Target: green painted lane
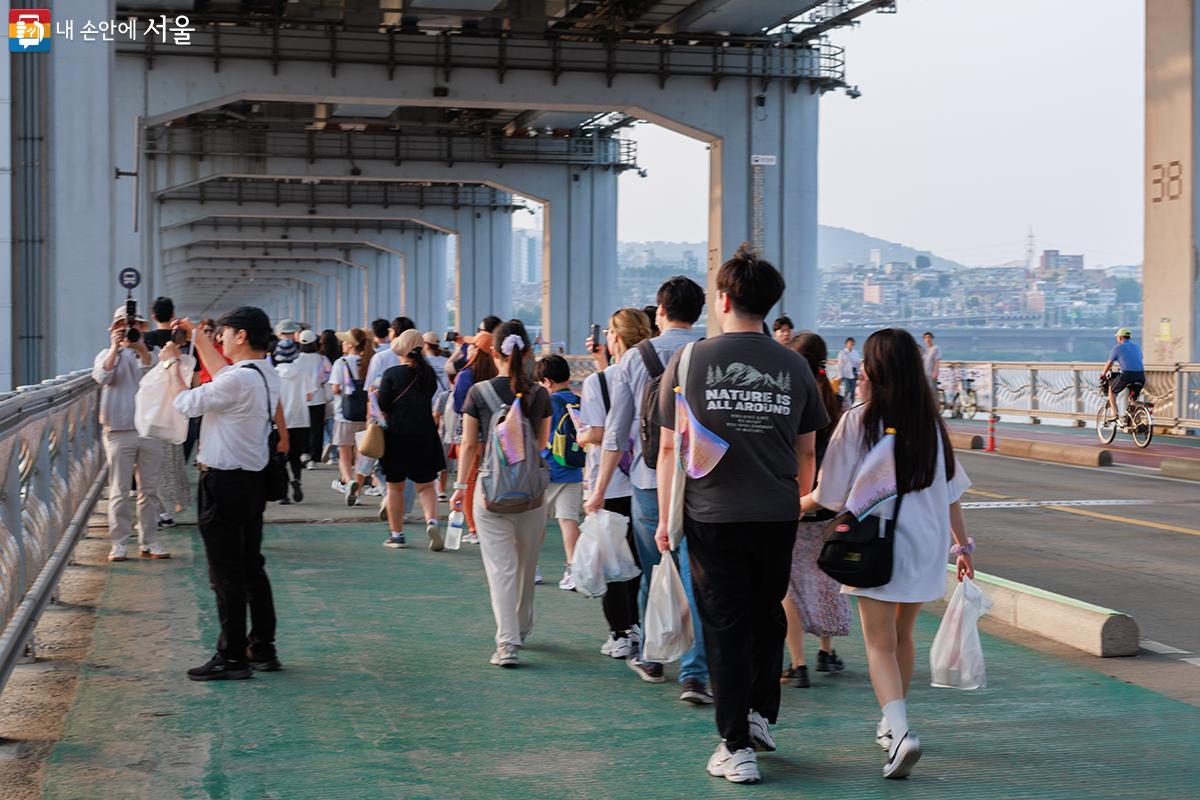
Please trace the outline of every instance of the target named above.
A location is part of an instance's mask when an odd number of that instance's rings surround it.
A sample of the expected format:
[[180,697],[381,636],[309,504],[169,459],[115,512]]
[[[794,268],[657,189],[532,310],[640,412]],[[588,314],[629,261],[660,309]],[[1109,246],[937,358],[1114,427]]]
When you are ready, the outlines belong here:
[[184,528],[165,537],[178,556],[171,561],[115,564],[64,737],[46,767],[43,795],[54,800],[129,798],[307,799],[462,798],[824,797],[855,798],[1121,798],[1166,793],[1188,796],[1200,782],[1200,710],[995,638],[984,637],[992,687],[972,693],[928,688],[927,653],[938,619],[923,614],[910,717],[925,746],[925,758],[907,782],[885,782],[879,775],[883,754],[872,739],[878,712],[866,675],[862,644],[857,634],[838,645],[849,669],[836,677],[816,674],[808,691],[784,687],[784,707],[776,733],[781,751],[760,757],[765,784],[740,788],[706,776],[704,765],[716,742],[711,710],[680,704],[676,684],[644,684],[622,663],[598,655],[604,633],[600,603],[555,588],[562,547],[554,530],[542,550],[547,584],[538,590],[538,625],[516,671],[488,666],[493,627],[481,563],[474,547],[453,553],[384,550],[379,525],[279,525],[268,527],[267,557],[280,618],[279,649],[287,670],[241,682],[198,684],[184,680],[183,671],[209,657],[216,621],[198,537]]

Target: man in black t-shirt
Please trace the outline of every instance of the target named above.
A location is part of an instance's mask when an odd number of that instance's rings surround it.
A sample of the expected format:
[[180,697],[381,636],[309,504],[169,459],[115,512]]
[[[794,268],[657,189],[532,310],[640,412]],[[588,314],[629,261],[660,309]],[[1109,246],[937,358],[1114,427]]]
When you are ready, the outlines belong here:
[[[718,271],[716,312],[723,334],[693,345],[682,390],[695,422],[729,445],[708,473],[686,480],[683,531],[687,538],[693,588],[703,629],[721,742],[707,764],[708,773],[741,784],[760,780],[755,750],[776,750],[768,725],[776,721],[780,700],[780,676],[787,623],[781,604],[787,589],[801,496],[812,489],[815,469],[815,431],[829,424],[807,361],[763,332],[763,319],[783,294],[784,280],[774,267],[742,249]],[[667,366],[654,419],[662,428],[657,474],[660,509],[669,509],[677,455],[672,435],[677,425],[675,388],[684,350],[678,351]],[[668,549],[669,519],[663,514],[655,537],[660,550]],[[689,433],[692,448],[706,436]],[[719,454],[719,445],[709,447],[709,455]]]

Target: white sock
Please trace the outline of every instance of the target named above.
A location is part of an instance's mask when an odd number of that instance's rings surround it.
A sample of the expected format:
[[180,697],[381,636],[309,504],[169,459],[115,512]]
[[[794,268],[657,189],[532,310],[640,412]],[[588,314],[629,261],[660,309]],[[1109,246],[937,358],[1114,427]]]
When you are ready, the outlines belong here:
[[438,520],[436,518],[432,518],[427,520],[427,525],[435,525],[435,527],[438,523]]
[[905,700],[901,699],[889,702],[881,709],[891,731],[894,742],[898,743],[909,730]]
[[402,532],[393,530],[390,535],[394,538],[398,537],[402,535]]

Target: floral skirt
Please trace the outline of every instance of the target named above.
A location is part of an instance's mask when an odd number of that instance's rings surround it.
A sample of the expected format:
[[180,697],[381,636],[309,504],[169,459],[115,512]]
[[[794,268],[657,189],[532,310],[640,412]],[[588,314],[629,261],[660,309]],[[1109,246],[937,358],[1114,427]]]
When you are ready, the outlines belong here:
[[841,593],[841,584],[826,575],[816,564],[824,541],[824,521],[801,521],[798,526],[793,552],[788,595],[799,610],[804,622],[804,632],[817,636],[845,636],[849,635],[850,615],[849,597]]

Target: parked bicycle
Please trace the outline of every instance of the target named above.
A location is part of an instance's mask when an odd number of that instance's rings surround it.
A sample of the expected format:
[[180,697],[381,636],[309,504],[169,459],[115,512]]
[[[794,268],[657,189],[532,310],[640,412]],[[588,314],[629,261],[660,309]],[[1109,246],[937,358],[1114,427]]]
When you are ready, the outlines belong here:
[[949,411],[952,418],[973,419],[977,414],[979,407],[977,394],[974,388],[974,379],[968,376],[964,376],[959,381],[958,390],[951,401],[939,382],[937,394],[938,403],[943,412]]
[[1119,430],[1129,434],[1138,447],[1145,448],[1151,443],[1153,436],[1153,403],[1142,399],[1141,392],[1144,388],[1144,384],[1134,383],[1128,386],[1126,407],[1119,419],[1113,416],[1108,400],[1109,384],[1114,378],[1108,375],[1101,375],[1099,390],[1105,401],[1097,413],[1097,433],[1101,443],[1108,444],[1113,442]]

